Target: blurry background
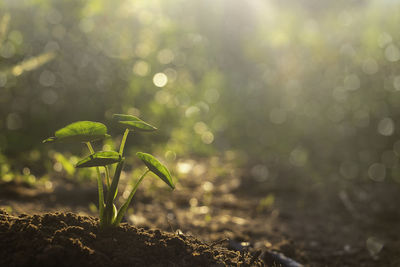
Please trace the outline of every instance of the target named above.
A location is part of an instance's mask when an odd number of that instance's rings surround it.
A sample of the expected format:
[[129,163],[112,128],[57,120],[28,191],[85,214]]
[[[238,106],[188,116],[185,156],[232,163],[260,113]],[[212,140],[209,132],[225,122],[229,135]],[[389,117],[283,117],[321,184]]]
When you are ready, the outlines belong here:
[[[2,0],[0,4],[0,176],[4,181],[21,179],[33,182],[51,171],[69,170],[81,151],[79,146],[68,147],[43,145],[41,141],[68,123],[79,120],[94,120],[106,123],[114,137],[122,133],[109,123],[112,113],[126,113],[138,116],[161,129],[154,135],[137,135],[129,141],[128,146],[152,146],[146,151],[160,151],[161,158],[172,161],[182,158],[223,155],[235,160],[237,166],[247,168],[249,176],[260,182],[277,180],[281,169],[289,170],[313,184],[344,187],[357,183],[375,183],[398,184],[400,180],[400,139],[398,135],[400,127],[400,54],[398,28],[400,21],[400,2],[387,0],[355,1],[272,1],[262,0],[240,1],[127,0],[123,1],[85,0]],[[107,141],[106,149],[119,144],[118,138]],[[71,151],[63,156],[55,151]]]

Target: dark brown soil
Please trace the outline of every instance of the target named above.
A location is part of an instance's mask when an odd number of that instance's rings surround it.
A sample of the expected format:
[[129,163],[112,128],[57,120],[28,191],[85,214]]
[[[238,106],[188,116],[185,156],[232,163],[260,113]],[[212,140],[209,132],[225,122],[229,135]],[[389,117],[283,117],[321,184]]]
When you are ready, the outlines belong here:
[[216,246],[208,245],[190,236],[182,234],[173,234],[158,230],[147,230],[124,224],[117,228],[105,230],[100,230],[98,226],[98,220],[92,217],[76,215],[72,213],[49,213],[41,215],[20,215],[16,217],[7,214],[4,210],[0,210],[0,266],[109,266],[222,266],[226,265],[243,266],[262,266],[260,260],[246,252],[240,253]]
[[[197,244],[215,244],[212,249],[220,251],[220,247],[226,247],[221,254],[221,261],[239,259],[240,251],[249,250],[253,255],[262,250],[260,257],[270,263],[270,259],[276,257],[269,252],[275,250],[305,266],[318,267],[334,266],[341,267],[349,266],[366,267],[400,267],[400,186],[389,181],[382,183],[367,181],[330,181],[322,177],[311,178],[288,168],[272,170],[268,179],[259,181],[250,175],[251,170],[240,170],[233,163],[222,159],[212,158],[208,160],[180,160],[173,172],[179,179],[173,192],[167,190],[163,182],[151,177],[145,179],[139,188],[124,219],[136,228],[125,225],[116,232],[131,228],[146,236],[152,236],[156,232],[137,229],[159,229],[166,232],[182,233],[190,240],[192,235],[202,242]],[[22,214],[42,214],[50,212],[71,212],[84,216],[96,216],[97,191],[95,181],[80,183],[64,178],[62,172],[57,175],[52,173],[46,187],[38,185],[33,187],[18,183],[0,183],[0,206],[15,216]],[[131,181],[132,174],[121,178],[117,207],[124,202],[124,190]],[[189,252],[181,252],[180,260],[195,253],[213,253],[212,250],[196,250],[196,246],[189,246]],[[85,246],[95,251],[97,244],[89,239],[79,240]],[[182,235],[168,234],[160,232],[164,238],[174,237],[182,239]],[[215,256],[198,255],[198,259],[211,259]],[[161,256],[156,256],[156,264],[160,264]],[[107,234],[95,232],[96,238]],[[17,220],[27,220],[32,217],[21,217]],[[109,242],[107,249],[111,249],[113,242]],[[183,165],[187,171],[178,171]],[[46,245],[51,241],[50,233]],[[109,257],[112,255],[99,250]],[[233,258],[223,258],[230,254]],[[146,256],[139,259],[148,260]]]

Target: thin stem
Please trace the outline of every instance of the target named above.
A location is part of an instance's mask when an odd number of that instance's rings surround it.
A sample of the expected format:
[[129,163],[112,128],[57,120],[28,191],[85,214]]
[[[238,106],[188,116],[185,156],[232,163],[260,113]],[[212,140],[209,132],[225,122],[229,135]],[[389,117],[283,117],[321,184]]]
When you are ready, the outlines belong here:
[[117,216],[114,223],[115,226],[118,226],[122,219],[137,189],[140,183],[141,183],[145,176],[150,170],[148,168],[139,179],[136,183],[129,196],[125,203],[123,205],[118,212]]
[[128,129],[126,129],[123,136],[120,146],[119,154],[122,156],[124,151],[124,148],[126,141],[128,135],[130,130]]
[[106,175],[107,189],[111,188],[110,187],[110,178],[108,166],[106,166],[108,165],[104,166]]
[[[103,222],[104,204],[104,200],[103,185],[101,176],[100,171],[98,167],[96,167],[97,175],[98,176],[97,181],[98,185],[99,203],[99,211],[100,223],[102,226]],[[87,142],[86,144],[91,154],[95,153],[94,152],[93,148],[90,142]]]
[[105,205],[104,218],[105,216],[104,226],[108,227],[112,224],[113,220],[113,201],[116,195],[118,189],[118,185],[120,178],[120,177],[124,163],[124,158],[122,158],[120,162],[118,164],[115,171],[113,179],[107,194],[107,197]]
[[129,202],[131,200],[137,189],[140,183],[141,183],[145,176],[150,170],[148,168],[142,175],[136,183],[129,197],[128,198]]

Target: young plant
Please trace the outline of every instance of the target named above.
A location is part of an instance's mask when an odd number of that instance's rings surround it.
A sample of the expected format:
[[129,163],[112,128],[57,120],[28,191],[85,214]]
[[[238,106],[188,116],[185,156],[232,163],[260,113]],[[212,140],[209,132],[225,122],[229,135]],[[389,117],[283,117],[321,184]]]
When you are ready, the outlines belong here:
[[[174,190],[174,186],[171,175],[167,168],[153,156],[149,154],[141,152],[135,153],[143,162],[147,166],[146,170],[137,181],[124,204],[118,210],[115,205],[114,201],[118,192],[118,186],[125,159],[123,156],[125,145],[129,132],[151,132],[158,129],[134,116],[121,114],[114,114],[113,119],[118,125],[122,126],[125,130],[120,146],[119,152],[113,151],[101,151],[95,152],[91,144],[92,141],[100,140],[111,136],[107,134],[107,128],[103,123],[88,121],[80,121],[70,124],[63,128],[56,131],[54,137],[47,138],[43,143],[54,142],[73,142],[86,143],[90,153],[91,154],[81,160],[76,164],[76,168],[92,167],[96,167],[99,202],[99,215],[101,227],[115,227],[119,225],[138,187],[148,172],[152,172]],[[105,168],[105,174],[107,193],[104,199],[103,182],[99,167]],[[113,178],[110,182],[109,165],[117,163]]]

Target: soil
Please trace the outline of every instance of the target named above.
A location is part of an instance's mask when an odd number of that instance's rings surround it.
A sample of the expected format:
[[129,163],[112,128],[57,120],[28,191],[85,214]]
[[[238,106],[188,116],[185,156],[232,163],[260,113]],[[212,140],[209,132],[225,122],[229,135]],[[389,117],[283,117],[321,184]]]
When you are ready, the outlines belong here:
[[51,213],[29,216],[24,214],[17,217],[10,216],[4,211],[0,209],[0,266],[7,266],[223,266],[228,265],[253,266],[262,266],[261,261],[247,252],[242,253],[215,246],[208,245],[188,235],[167,233],[159,230],[147,230],[134,227],[127,224],[123,224],[117,228],[100,230],[98,226],[98,220],[92,217],[78,215],[71,213]]
[[[398,207],[400,186],[389,182],[379,183],[356,181],[339,186],[333,182],[310,179],[299,174],[297,170],[286,168],[271,171],[269,178],[261,180],[250,175],[250,171],[237,169],[230,161],[213,158],[206,161],[187,160],[178,162],[175,172],[179,178],[175,191],[169,191],[162,182],[150,177],[145,179],[135,195],[122,227],[110,232],[100,232],[95,226],[97,222],[92,216],[96,216],[96,211],[92,209],[97,198],[95,183],[77,183],[60,175],[52,175],[52,179],[44,186],[31,187],[25,184],[12,183],[0,185],[0,206],[16,217],[2,216],[2,224],[24,223],[36,227],[11,226],[12,231],[1,228],[2,241],[5,234],[14,239],[25,234],[32,243],[35,235],[45,239],[41,246],[20,244],[14,252],[6,252],[21,260],[21,252],[35,260],[40,254],[50,265],[52,255],[78,255],[82,251],[85,259],[91,259],[91,264],[127,261],[126,266],[144,265],[209,266],[215,264],[239,266],[239,262],[254,265],[261,264],[260,259],[268,266],[295,266],[299,263],[305,266],[400,266],[400,211]],[[129,182],[126,174],[121,176],[121,185],[119,193],[119,205],[124,199],[124,189]],[[59,230],[43,224],[42,220],[58,220]],[[51,247],[54,242],[57,246],[49,252],[43,253],[44,249]],[[132,244],[125,246],[123,240],[127,236]],[[15,229],[25,229],[16,234],[12,234]],[[12,256],[1,256],[9,261]],[[24,213],[41,215],[28,216]],[[126,247],[130,250],[117,250]],[[2,242],[1,252],[5,249]]]

